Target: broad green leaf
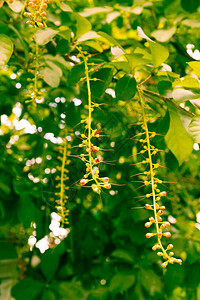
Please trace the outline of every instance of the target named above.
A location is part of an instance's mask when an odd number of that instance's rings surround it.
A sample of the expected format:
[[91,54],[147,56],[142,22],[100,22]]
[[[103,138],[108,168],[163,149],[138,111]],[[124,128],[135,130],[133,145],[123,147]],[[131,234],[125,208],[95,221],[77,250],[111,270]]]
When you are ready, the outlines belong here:
[[200,62],[199,61],[195,61],[193,62],[188,62],[189,66],[193,69],[193,73],[199,77],[200,77]]
[[72,12],[73,12],[72,8],[67,4],[63,2],[61,2],[60,7],[63,11]]
[[59,261],[61,253],[59,252],[57,248],[53,249],[49,249],[43,253],[42,257],[41,258],[41,270],[44,275],[48,281],[52,280],[54,277],[59,264]]
[[176,27],[174,26],[168,29],[160,29],[152,32],[151,35],[152,36],[159,42],[166,42],[171,39],[171,38],[174,34],[176,31]]
[[0,69],[3,68],[3,67],[9,60],[12,54],[13,50],[13,44],[12,42],[6,35],[0,34]]
[[163,285],[161,279],[153,270],[149,269],[145,269],[141,268],[140,273],[140,280],[142,284],[144,289],[148,292],[150,296],[155,296],[158,294],[160,294],[163,289]]
[[123,49],[119,43],[112,37],[107,34],[107,33],[100,31],[98,31],[97,34],[98,34],[102,37],[103,37],[106,42],[111,46],[119,46],[123,51]]
[[91,80],[91,88],[92,96],[96,98],[98,98],[102,97],[105,91],[109,86],[112,80],[113,72],[113,68],[102,68],[97,71],[98,72],[93,73],[92,78],[93,79],[95,78],[95,82],[94,80]]
[[74,282],[64,282],[60,284],[57,287],[57,291],[63,299],[78,300],[83,300],[84,298],[85,291],[84,290],[78,283]]
[[110,12],[111,10],[111,8],[105,7],[94,7],[90,8],[85,8],[83,12],[79,12],[79,13],[82,17],[86,17],[96,14]]
[[31,300],[37,298],[40,293],[42,289],[44,284],[38,281],[37,281],[30,277],[26,277],[26,278],[22,280],[15,285],[13,287],[11,291],[11,296],[15,298],[17,300],[24,300],[26,299]]
[[77,23],[76,24],[76,37],[77,39],[86,33],[91,30],[92,26],[90,22],[88,20],[77,13],[73,13],[75,17]]
[[114,275],[111,280],[109,288],[110,291],[116,293],[122,293],[127,290],[134,284],[135,280],[135,276],[133,275],[126,274],[122,273],[117,273],[119,274]]
[[158,92],[159,90],[160,95],[164,96],[168,98],[171,98],[172,96],[172,85],[171,81],[160,81],[157,86]]
[[186,19],[182,21],[182,25],[183,24],[189,27],[194,28],[199,28],[200,26],[200,21],[195,19]]
[[84,63],[80,64],[79,64],[73,67],[72,68],[68,76],[68,84],[71,85],[69,84],[74,84],[78,83],[81,78],[85,78],[85,68]]
[[167,290],[171,292],[172,290],[178,286],[181,286],[185,276],[185,268],[181,268],[183,267],[175,263],[175,265],[170,265],[167,267],[167,271],[164,277],[164,281],[166,284],[166,286]]
[[168,58],[169,54],[169,53],[168,49],[150,39],[143,31],[141,27],[138,26],[137,31],[138,36],[147,40],[148,41],[152,56],[152,61],[153,65],[157,68],[158,67]]
[[173,82],[173,87],[179,88],[182,87],[188,89],[200,89],[200,85],[199,81],[195,78],[190,76],[191,75],[188,75],[180,79],[175,80],[175,82]]
[[181,5],[183,8],[185,10],[190,13],[195,12],[199,6],[200,5],[200,1],[198,0],[181,0]]
[[44,29],[40,29],[36,32],[35,37],[35,41],[40,45],[44,45],[48,43],[59,31],[51,29],[52,28],[46,28]]
[[56,300],[55,294],[50,290],[49,289],[45,289],[42,294],[41,300]]
[[135,78],[131,75],[124,75],[123,77],[119,79],[116,85],[116,87],[115,89],[117,98],[118,98],[121,100],[125,101],[129,100],[135,96],[137,88],[136,89],[137,84]]
[[130,254],[130,253],[125,250],[121,249],[116,249],[116,250],[112,252],[111,256],[117,258],[121,259],[128,262],[133,263],[134,261],[133,257]]
[[8,4],[11,10],[12,10],[17,13],[18,13],[24,9],[24,3],[20,1],[16,0],[11,3],[8,2]]
[[95,31],[89,31],[83,35],[79,38],[78,39],[77,41],[80,42],[86,41],[92,39],[101,38],[100,34],[99,36]]
[[200,94],[194,93],[188,90],[184,89],[176,89],[172,92],[172,96],[175,101],[179,102],[183,102],[189,100],[196,99],[200,98]]
[[189,125],[189,132],[192,137],[196,143],[200,143],[200,115],[199,117],[198,115],[194,117]]
[[48,67],[45,67],[44,69],[40,71],[40,74],[44,76],[43,80],[50,86],[54,88],[59,86],[60,80],[59,73],[53,69]]
[[184,127],[177,112],[171,111],[170,112],[170,126],[168,131],[165,137],[165,141],[166,141],[168,147],[178,160],[180,166],[188,157],[189,157],[193,149],[193,143],[192,139]]

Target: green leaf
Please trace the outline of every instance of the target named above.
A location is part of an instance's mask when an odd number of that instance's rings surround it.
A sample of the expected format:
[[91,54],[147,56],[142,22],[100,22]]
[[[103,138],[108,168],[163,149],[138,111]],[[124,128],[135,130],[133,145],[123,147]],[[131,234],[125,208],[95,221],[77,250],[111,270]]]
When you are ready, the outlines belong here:
[[79,13],[81,16],[86,17],[96,14],[108,12],[109,12],[112,10],[108,7],[93,7],[91,8],[85,8],[84,11]]
[[40,29],[36,32],[35,37],[35,41],[40,45],[44,45],[48,43],[59,31],[51,29],[52,28],[46,28],[44,29]]
[[97,71],[98,72],[93,73],[92,78],[96,78],[98,80],[94,81],[92,79],[91,84],[91,90],[92,96],[96,98],[100,98],[104,93],[106,89],[107,89],[110,84],[110,83],[112,80],[113,72],[113,68],[102,68]]
[[130,254],[130,253],[125,250],[121,249],[116,249],[116,250],[112,252],[111,256],[114,257],[119,258],[123,260],[128,262],[133,263],[134,261],[133,257]]
[[41,299],[42,300],[55,300],[56,298],[55,299],[55,294],[50,290],[49,289],[45,289],[43,292]]
[[60,284],[57,290],[61,297],[63,297],[63,299],[77,300],[80,299],[80,300],[84,299],[84,297],[85,291],[83,289],[78,283],[74,282],[64,282]]
[[43,283],[37,281],[30,277],[27,277],[19,282],[15,285],[13,287],[11,291],[11,295],[17,300],[24,300],[26,299],[31,300],[37,298],[40,293],[43,287]]
[[138,26],[137,31],[138,36],[143,38],[147,40],[148,41],[152,56],[152,62],[153,64],[156,68],[160,66],[168,58],[169,54],[169,53],[168,49],[159,44],[158,44],[152,40],[143,32],[142,28]]
[[141,269],[140,272],[140,280],[144,288],[150,295],[150,296],[154,296],[161,293],[163,289],[163,285],[161,280],[159,276],[157,275],[156,274],[153,270],[149,269]]
[[190,12],[191,13],[196,11],[200,4],[200,1],[198,0],[181,0],[181,4],[182,8],[188,12]]
[[157,41],[162,42],[166,42],[171,39],[171,38],[174,34],[176,31],[176,27],[174,26],[168,29],[162,29],[154,31],[151,33],[151,37],[152,35]]
[[85,68],[84,63],[80,63],[82,64],[79,64],[73,67],[72,68],[68,76],[68,83],[69,85],[78,83],[80,79],[85,77]]
[[200,76],[200,62],[194,61],[196,62],[188,62],[189,65],[192,69],[194,74],[198,76],[199,78]]
[[200,26],[200,21],[199,20],[191,19],[186,19],[182,21],[182,25],[183,24],[189,27],[194,28],[199,28]]
[[116,85],[116,87],[115,89],[117,98],[118,98],[121,100],[125,101],[129,100],[135,96],[137,88],[136,89],[137,84],[135,78],[131,75],[124,75],[123,77],[119,79]]
[[60,67],[56,64],[47,58],[46,62],[47,66],[42,70],[41,69],[40,74],[44,76],[43,80],[49,85],[54,88],[59,86],[61,75],[62,77],[62,71]]
[[199,117],[198,115],[194,117],[189,125],[189,132],[192,137],[196,143],[200,143],[200,115]]
[[7,64],[12,54],[13,50],[13,44],[12,42],[6,35],[0,34],[0,69],[2,69],[5,64]]
[[94,31],[89,31],[83,35],[79,38],[78,37],[78,42],[80,42],[80,43],[84,41],[86,41],[91,39],[95,39],[99,38],[98,39],[102,37],[99,35]]
[[8,2],[8,4],[11,10],[12,10],[17,13],[18,13],[24,9],[24,3],[20,1],[16,0],[11,3]]
[[165,140],[169,149],[170,149],[177,159],[180,165],[189,157],[192,151],[193,147],[193,142],[190,136],[187,132],[183,125],[177,112],[171,111],[170,112],[170,126],[168,131],[165,137]]
[[182,102],[184,102],[188,100],[197,99],[200,97],[200,94],[194,93],[188,90],[184,89],[175,89],[172,93],[172,98],[173,96],[174,100],[181,103]]
[[135,276],[133,275],[126,274],[122,273],[117,273],[119,274],[114,275],[111,280],[109,288],[110,291],[116,293],[122,293],[127,290],[134,284],[135,280]]
[[168,98],[171,98],[172,96],[172,83],[169,81],[160,81],[157,86],[158,92],[159,90],[160,95],[164,96]]
[[77,23],[76,24],[76,37],[77,39],[86,33],[91,30],[92,26],[90,22],[88,20],[77,13],[73,13],[75,17]]
[[60,258],[63,253],[64,249],[62,244],[60,244],[54,249],[48,249],[41,257],[41,270],[45,277],[46,277],[47,281],[51,281],[54,277],[59,264]]
[[60,7],[63,11],[72,12],[73,12],[72,8],[67,4],[63,2],[61,2]]

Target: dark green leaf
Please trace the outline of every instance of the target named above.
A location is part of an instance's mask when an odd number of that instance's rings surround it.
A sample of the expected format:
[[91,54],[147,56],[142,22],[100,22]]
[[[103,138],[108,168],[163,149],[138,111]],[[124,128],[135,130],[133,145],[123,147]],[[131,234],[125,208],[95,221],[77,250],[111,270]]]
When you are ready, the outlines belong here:
[[43,283],[40,282],[30,277],[27,277],[19,282],[15,285],[13,287],[11,291],[11,295],[17,300],[24,300],[26,299],[31,300],[36,298],[34,297],[38,297],[43,287]]
[[181,0],[181,4],[184,10],[185,10],[190,13],[195,12],[199,6],[200,5],[200,1],[198,0],[189,0],[191,1],[185,0]]
[[136,87],[137,84],[135,78],[131,75],[125,75],[120,79],[119,79],[116,85],[116,87],[115,89],[117,98],[118,98],[121,100],[125,101],[129,100],[135,96],[137,88]]

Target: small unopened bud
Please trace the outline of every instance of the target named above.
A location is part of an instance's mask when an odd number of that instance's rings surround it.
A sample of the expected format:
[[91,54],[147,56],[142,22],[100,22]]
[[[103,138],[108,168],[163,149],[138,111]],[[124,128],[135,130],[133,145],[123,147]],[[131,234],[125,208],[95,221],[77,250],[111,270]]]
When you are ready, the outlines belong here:
[[160,265],[164,268],[166,268],[168,264],[168,261],[165,262]]
[[145,238],[151,238],[152,236],[152,234],[151,233],[147,233],[145,236],[147,237]]
[[159,256],[163,256],[163,252],[157,252],[158,257]]
[[146,222],[145,225],[146,228],[149,228],[151,226],[151,222]]
[[169,244],[167,247],[167,250],[171,250],[173,248],[173,244]]
[[171,233],[169,232],[165,232],[164,234],[163,232],[163,236],[167,237],[171,237]]
[[165,191],[161,192],[160,191],[160,196],[166,196],[167,194],[167,192]]

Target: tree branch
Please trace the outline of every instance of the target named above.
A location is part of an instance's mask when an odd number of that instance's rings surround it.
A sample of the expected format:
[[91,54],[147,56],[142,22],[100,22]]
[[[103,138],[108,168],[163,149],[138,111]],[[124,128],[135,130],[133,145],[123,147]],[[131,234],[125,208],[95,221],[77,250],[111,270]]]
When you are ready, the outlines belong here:
[[175,103],[170,99],[160,95],[161,94],[159,94],[155,92],[144,89],[141,90],[147,95],[151,95],[161,99],[162,100],[166,103],[171,105],[183,113],[192,118],[194,117],[194,114],[186,110]]

